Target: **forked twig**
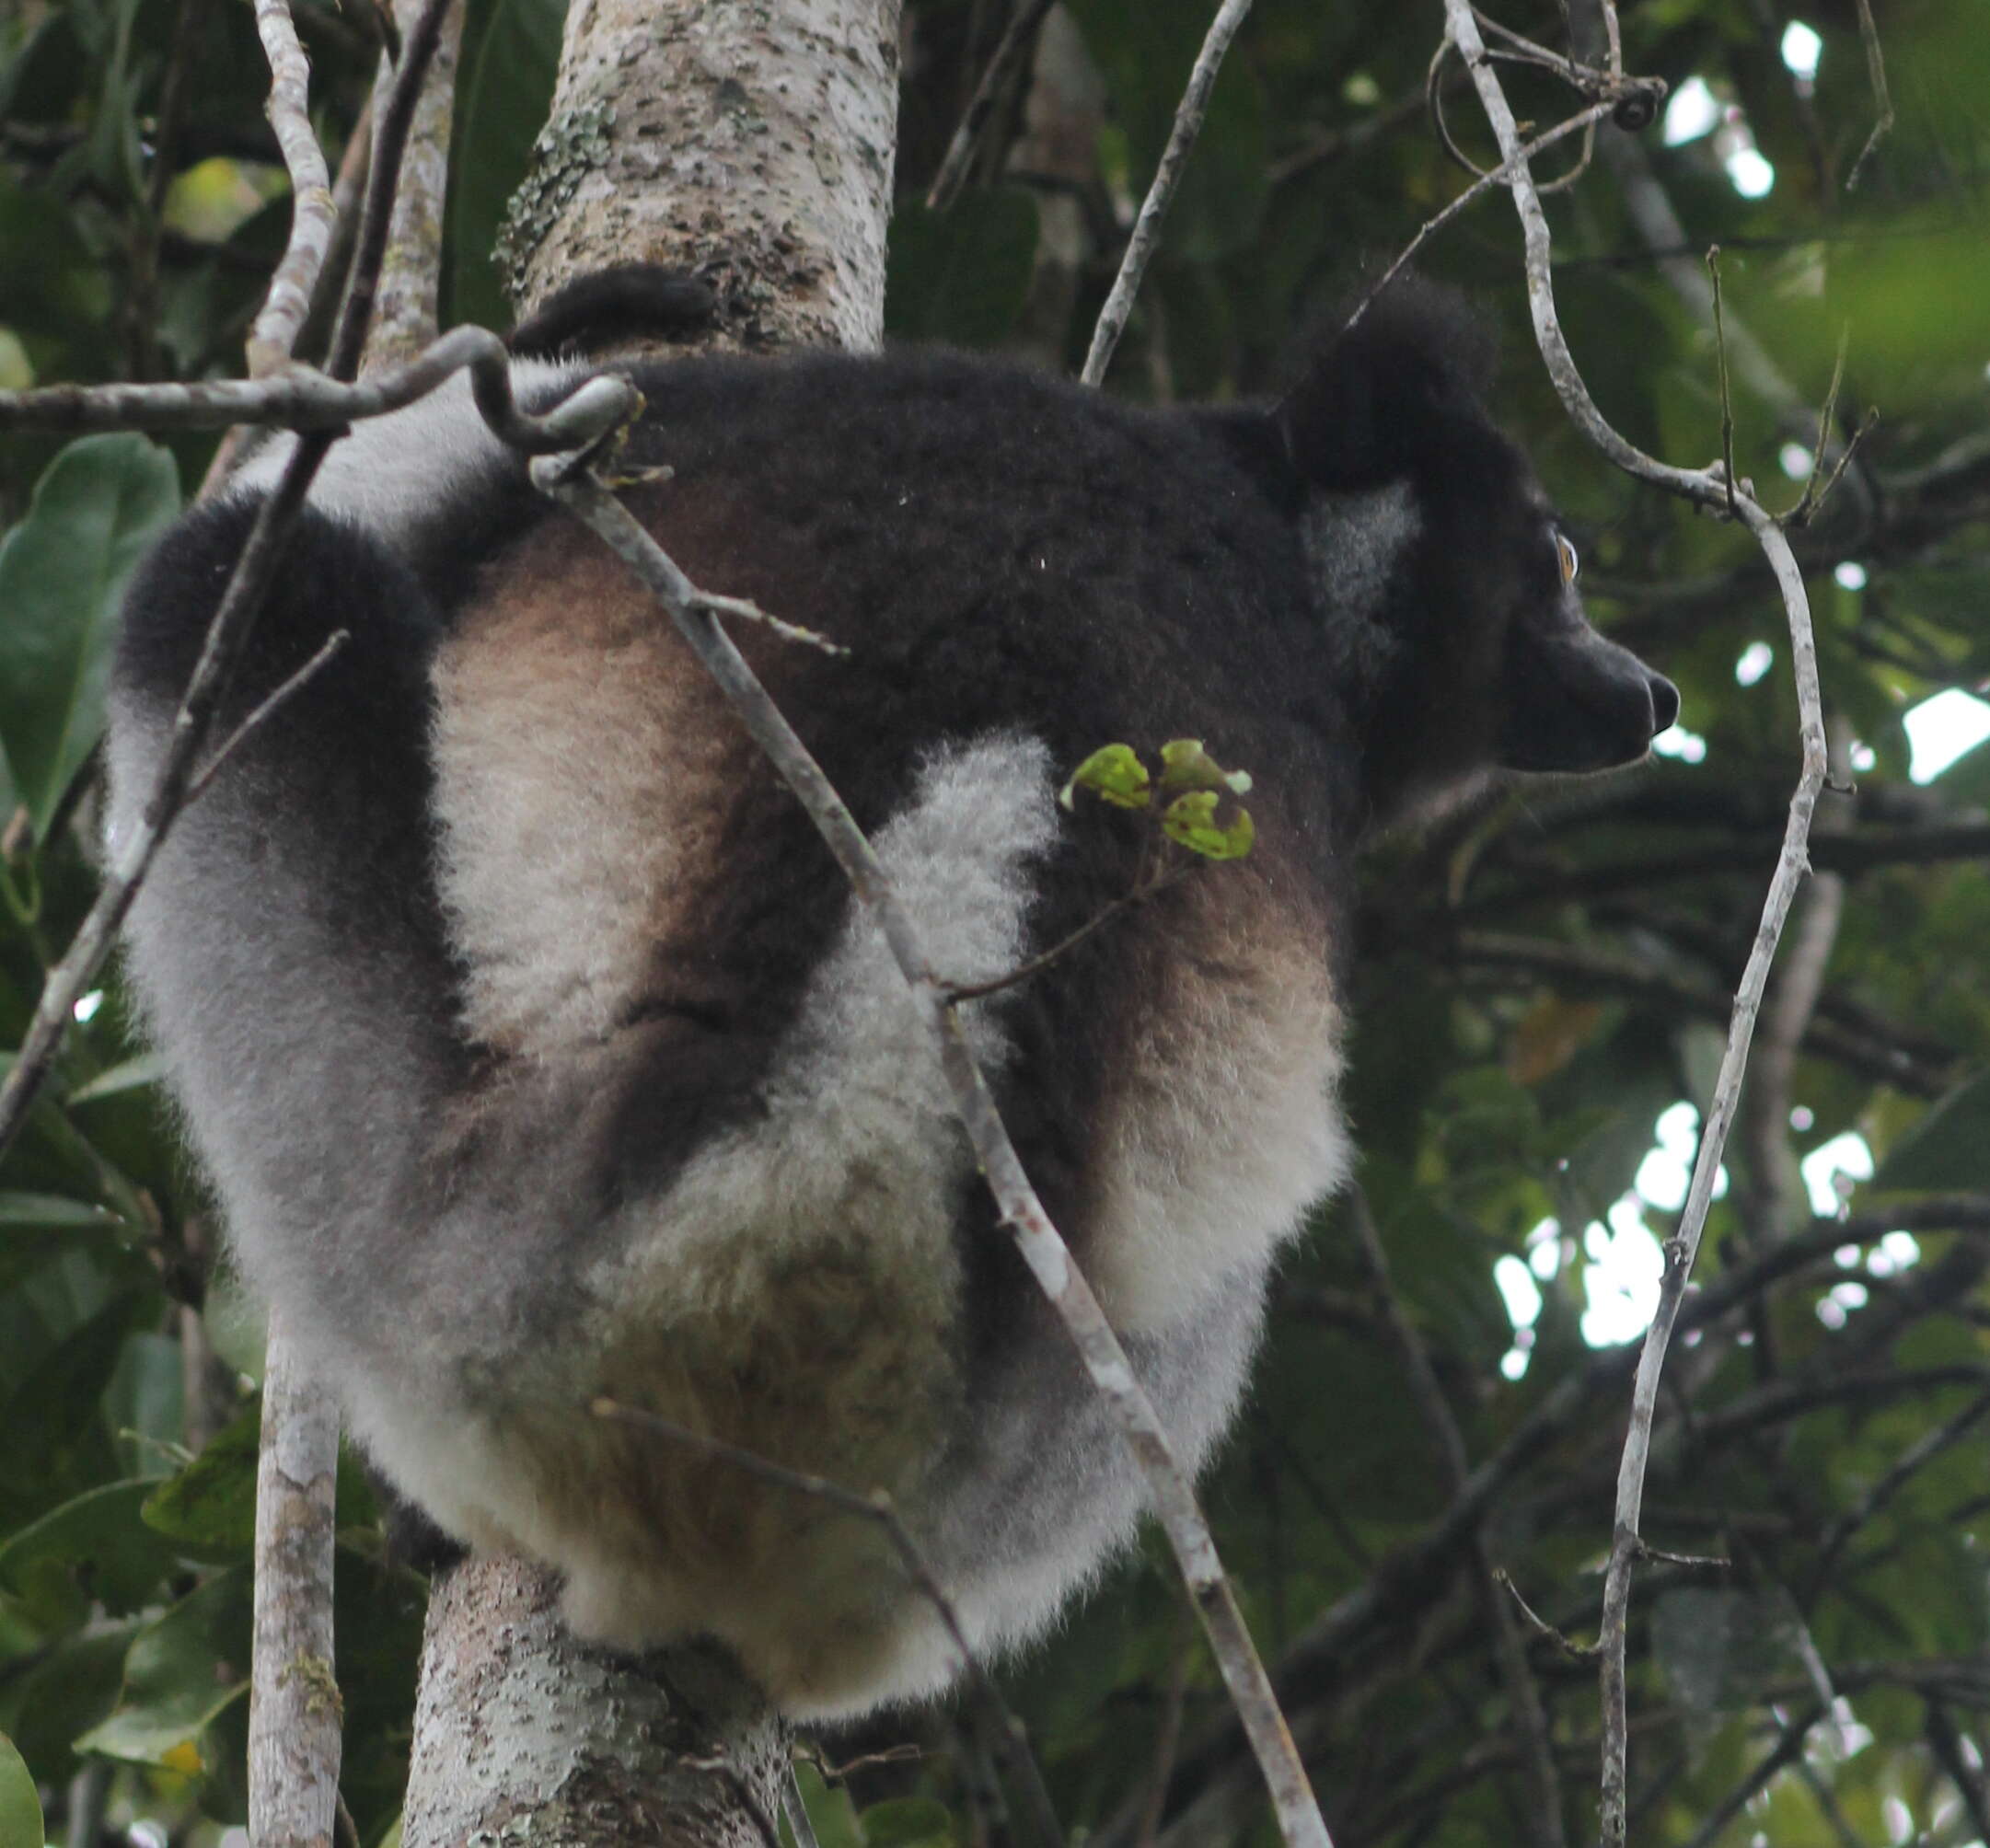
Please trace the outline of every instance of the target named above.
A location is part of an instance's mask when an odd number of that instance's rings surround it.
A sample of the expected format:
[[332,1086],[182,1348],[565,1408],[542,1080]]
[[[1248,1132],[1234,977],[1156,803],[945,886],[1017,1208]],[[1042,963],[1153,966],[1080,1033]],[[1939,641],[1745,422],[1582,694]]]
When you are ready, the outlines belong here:
[[1083,384],[1097,387],[1103,379],[1131,312],[1132,305],[1160,237],[1161,225],[1176,191],[1200,128],[1223,56],[1250,7],[1251,0],[1222,0],[1192,70],[1159,165],[1138,216],[1112,288],[1098,318],[1081,375]]

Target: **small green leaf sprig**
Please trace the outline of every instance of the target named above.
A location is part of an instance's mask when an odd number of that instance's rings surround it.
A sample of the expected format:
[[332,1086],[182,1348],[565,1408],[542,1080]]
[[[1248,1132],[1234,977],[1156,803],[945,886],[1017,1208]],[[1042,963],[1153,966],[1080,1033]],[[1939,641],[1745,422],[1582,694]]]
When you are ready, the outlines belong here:
[[1232,860],[1246,856],[1255,842],[1255,825],[1248,811],[1233,799],[1249,792],[1253,782],[1248,771],[1223,769],[1197,739],[1174,739],[1161,745],[1158,769],[1151,769],[1132,746],[1114,742],[1093,752],[1081,762],[1059,794],[1061,806],[1074,810],[1076,791],[1088,790],[1111,805],[1132,810],[1151,810],[1160,799],[1159,823],[1163,835],[1193,854],[1210,860]]

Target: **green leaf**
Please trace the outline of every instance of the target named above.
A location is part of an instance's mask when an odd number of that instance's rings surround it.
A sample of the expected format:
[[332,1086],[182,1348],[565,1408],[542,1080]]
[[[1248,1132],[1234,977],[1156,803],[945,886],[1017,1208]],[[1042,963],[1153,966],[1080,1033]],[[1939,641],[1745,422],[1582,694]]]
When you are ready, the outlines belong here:
[[250,1578],[246,1568],[223,1571],[138,1633],[126,1655],[122,1692],[117,1712],[77,1740],[78,1749],[129,1761],[200,1773],[213,1761],[203,1746],[203,1734],[230,1706],[247,1697],[250,1629]]
[[821,1848],[865,1848],[865,1840],[847,1790],[841,1784],[832,1788],[824,1782],[814,1763],[803,1761],[794,1766],[796,1784],[809,1819]]
[[1201,790],[1176,797],[1163,812],[1162,826],[1168,837],[1190,851],[1214,860],[1230,860],[1247,855],[1255,840],[1255,826],[1247,811],[1238,809],[1232,820],[1221,827],[1214,819],[1219,798],[1216,791]]
[[75,1234],[117,1230],[123,1223],[107,1208],[59,1195],[20,1191],[0,1191],[0,1247],[6,1247],[18,1235],[45,1232]]
[[175,1548],[141,1519],[153,1484],[126,1480],[93,1488],[73,1498],[13,1535],[0,1551],[0,1582],[45,1614],[57,1611],[79,1591],[78,1611],[96,1602],[116,1615],[140,1609],[177,1562]]
[[934,213],[914,201],[899,205],[893,214],[887,248],[885,325],[890,339],[941,341],[983,348],[999,342],[1012,331],[1024,306],[1039,237],[1035,199],[1017,188],[966,192],[946,214]]
[[163,1077],[163,1062],[156,1054],[146,1053],[122,1061],[70,1092],[67,1101],[71,1107],[144,1090],[157,1084]]
[[152,1492],[140,1510],[145,1525],[190,1551],[212,1557],[230,1557],[248,1552],[253,1542],[260,1412],[260,1401],[249,1406],[210,1441],[191,1462]]
[[179,509],[178,474],[171,454],[141,435],[124,433],[87,437],[66,446],[40,478],[28,515],[0,545],[0,736],[19,799],[28,806],[39,838],[45,841],[52,814],[100,735],[111,648],[120,605],[127,582],[152,539]]
[[446,209],[450,321],[503,328],[514,318],[491,257],[512,194],[525,178],[535,138],[550,110],[566,8],[565,0],[495,0],[471,56],[467,80],[461,87]]
[[1080,787],[1089,790],[1114,805],[1128,808],[1144,808],[1150,801],[1151,776],[1136,752],[1129,745],[1115,743],[1095,750],[1078,766],[1059,793],[1059,803],[1068,810],[1073,806],[1073,791]]
[[34,1779],[14,1744],[0,1735],[0,1848],[40,1848],[47,1840]]
[[1888,1153],[1869,1185],[1875,1191],[1909,1191],[1980,1188],[1990,1180],[1990,1071],[1981,1072],[1933,1105]]
[[950,1848],[955,1839],[951,1816],[943,1805],[930,1797],[913,1796],[885,1800],[862,1811],[861,1821],[866,1848]]
[[1159,781],[1163,791],[1207,790],[1244,794],[1250,791],[1253,780],[1245,770],[1226,771],[1209,756],[1199,740],[1177,739],[1163,745],[1161,754],[1163,768]]

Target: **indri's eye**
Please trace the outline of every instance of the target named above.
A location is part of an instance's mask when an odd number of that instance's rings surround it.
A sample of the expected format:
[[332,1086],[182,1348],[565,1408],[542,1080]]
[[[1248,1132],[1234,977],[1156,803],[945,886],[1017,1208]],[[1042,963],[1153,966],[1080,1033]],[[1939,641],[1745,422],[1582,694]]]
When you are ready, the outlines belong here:
[[1572,584],[1579,575],[1579,562],[1576,549],[1566,535],[1556,530],[1554,537],[1559,565],[1561,582],[1565,584]]

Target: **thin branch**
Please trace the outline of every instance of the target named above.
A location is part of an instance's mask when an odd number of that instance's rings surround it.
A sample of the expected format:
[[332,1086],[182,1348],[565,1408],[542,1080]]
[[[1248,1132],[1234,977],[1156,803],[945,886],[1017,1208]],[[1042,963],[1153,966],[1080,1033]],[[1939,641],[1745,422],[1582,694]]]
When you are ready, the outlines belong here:
[[1733,442],[1734,427],[1721,293],[1718,245],[1708,248],[1705,260],[1710,283],[1718,398],[1720,410],[1721,474],[1727,488],[1729,516],[1739,516],[1735,498],[1737,485]]
[[183,803],[219,701],[246,645],[251,623],[276,573],[285,539],[331,438],[322,434],[303,435],[260,508],[208,631],[143,814],[130,834],[113,846],[105,883],[63,957],[48,974],[40,1002],[12,1067],[0,1085],[0,1157],[11,1146],[48,1071],[76,1003],[99,969],[166,833]]
[[272,75],[266,112],[275,133],[291,182],[293,210],[288,241],[246,346],[250,376],[262,377],[287,364],[307,315],[315,287],[331,241],[335,214],[327,165],[309,121],[308,62],[296,35],[288,0],[255,0],[255,21]]
[[335,379],[350,380],[357,375],[371,325],[375,299],[393,225],[394,204],[413,122],[424,91],[429,66],[437,50],[452,0],[421,0],[421,10],[403,38],[384,104],[376,105],[373,147],[349,280],[330,343],[325,370]]
[[1181,1624],[1172,1659],[1163,1709],[1147,1780],[1147,1789],[1134,1839],[1134,1848],[1153,1848],[1163,1821],[1179,1746],[1195,1634],[1194,1628]]
[[1595,1659],[1600,1652],[1600,1645],[1579,1644],[1535,1611],[1521,1593],[1509,1573],[1503,1568],[1495,1568],[1494,1580],[1510,1598],[1528,1627],[1572,1660],[1588,1661]]
[[[1548,1723],[1514,1612],[1501,1594],[1501,1578],[1489,1563],[1482,1533],[1475,1529],[1470,1540],[1479,1603],[1492,1633],[1493,1656],[1508,1694],[1532,1811],[1532,1839],[1538,1848],[1558,1848],[1565,1840],[1561,1788],[1553,1756]],[[1448,1491],[1457,1496],[1469,1480],[1469,1456],[1465,1443],[1420,1337],[1394,1289],[1385,1253],[1362,1190],[1352,1189],[1347,1204],[1366,1270],[1381,1299],[1408,1374],[1412,1394],[1436,1448]]]
[[1250,8],[1251,0],[1222,0],[1195,64],[1151,187],[1142,204],[1109,296],[1100,315],[1081,375],[1083,384],[1097,387],[1102,381],[1129,317],[1134,301],[1159,239],[1162,221],[1169,208],[1202,123],[1209,99],[1226,51]]
[[919,935],[872,848],[829,782],[684,575],[636,519],[596,481],[560,459],[534,462],[533,480],[590,526],[652,590],[783,780],[793,789],[864,907],[875,919],[937,1048],[955,1107],[1007,1229],[1075,1346],[1081,1361],[1146,1478],[1154,1511],[1170,1543],[1261,1767],[1282,1832],[1292,1848],[1329,1848],[1329,1840],[1298,1755],[1193,1492],[1160,1421],[1095,1298],[1035,1192]]
[[1799,1760],[1810,1727],[1824,1715],[1822,1707],[1812,1704],[1782,1727],[1775,1745],[1741,1781],[1692,1837],[1686,1848],[1713,1848],[1730,1821],[1743,1811],[1750,1799],[1769,1784],[1778,1773]]
[[504,443],[532,454],[570,449],[594,431],[602,411],[598,399],[583,406],[570,398],[540,419],[522,418],[513,407],[509,383],[509,354],[499,337],[482,329],[459,326],[409,364],[352,383],[298,365],[269,378],[85,387],[59,386],[0,394],[0,429],[68,431],[216,429],[238,422],[341,434],[349,423],[398,410],[434,390],[456,371],[469,368],[481,412]]
[[[947,982],[942,985],[943,999],[948,1006],[988,997],[1022,983],[1057,962],[1127,910],[1174,885],[1207,862],[1186,856],[1172,864],[1164,860],[1151,871],[1137,871],[1132,887],[1105,904],[1059,941],[1008,971],[986,981],[968,984]],[[1142,860],[1147,858],[1143,843]]]
[[1932,1754],[1956,1789],[1975,1841],[1990,1842],[1990,1780],[1986,1780],[1980,1758],[1974,1763],[1944,1703],[1932,1698],[1926,1703],[1925,1728]]
[[[1452,954],[1465,968],[1510,970],[1577,989],[1642,999],[1718,1021],[1729,1017],[1732,1006],[1726,994],[1631,954],[1564,943],[1549,939],[1464,930],[1456,935]],[[1946,1069],[1932,1069],[1907,1049],[1875,1040],[1821,1019],[1805,1022],[1799,1043],[1804,1051],[1835,1060],[1860,1074],[1916,1095],[1933,1096],[1947,1086]]]
[[[1477,178],[1437,214],[1426,221],[1377,281],[1369,286],[1347,318],[1342,331],[1350,330],[1430,237],[1493,187],[1507,180],[1515,164],[1503,161],[1499,166],[1478,174]],[[1596,102],[1524,145],[1519,158],[1527,160],[1578,131],[1589,129],[1615,108],[1614,102],[1606,98]]]
[[201,797],[221,769],[245,741],[332,660],[351,640],[351,631],[343,629],[334,630],[307,662],[257,704],[190,780],[182,807],[190,806]]
[[1856,190],[1867,161],[1894,125],[1895,117],[1891,99],[1883,55],[1869,0],[1857,0],[1860,36],[1866,52],[1869,78],[1876,100],[1877,119],[1861,151],[1847,176],[1845,188],[1848,192]]
[[[1788,1197],[1788,1178],[1794,1171],[1788,1141],[1798,1058],[1818,1010],[1844,912],[1845,884],[1843,874],[1815,872],[1790,932],[1790,947],[1769,997],[1743,1102],[1741,1129],[1750,1171],[1747,1193],[1756,1236],[1773,1242],[1787,1230],[1792,1204]],[[1827,727],[1827,748],[1841,772],[1848,758],[1852,734],[1844,718],[1835,716]],[[1835,803],[1816,816],[1817,837],[1849,826],[1848,804]],[[1758,1330],[1758,1357],[1766,1360],[1770,1331],[1766,1322]]]
[[1846,1542],[1893,1498],[1915,1474],[1966,1435],[1990,1412],[1990,1391],[1980,1393],[1954,1415],[1926,1432],[1900,1454],[1881,1476],[1873,1482],[1853,1506],[1842,1511],[1831,1524],[1819,1545],[1814,1577],[1820,1586]]
[[965,182],[980,135],[1000,98],[1032,43],[1054,0],[1020,0],[953,136],[927,195],[926,203],[931,210],[944,211],[952,205]]
[[981,1708],[1010,1771],[1025,1795],[1036,1831],[1048,1843],[1062,1844],[1063,1832],[1022,1727],[968,1642],[955,1606],[885,1492],[861,1493],[817,1475],[790,1468],[752,1450],[696,1430],[643,1409],[600,1396],[589,1407],[598,1418],[643,1431],[725,1463],[777,1487],[820,1501],[846,1514],[878,1526],[886,1536],[908,1578],[934,1610],[961,1660],[973,1698]]
[[[1625,439],[1601,415],[1583,383],[1558,323],[1553,295],[1550,231],[1537,191],[1522,163],[1514,171],[1510,189],[1523,230],[1526,279],[1537,341],[1555,386],[1571,417],[1598,447],[1627,472],[1703,505],[1726,507],[1755,536],[1782,590],[1790,630],[1803,765],[1790,803],[1782,851],[1734,1004],[1729,1034],[1681,1221],[1668,1245],[1659,1303],[1640,1352],[1617,1487],[1616,1507],[1603,1600],[1602,1839],[1605,1848],[1622,1848],[1626,1833],[1626,1641],[1628,1601],[1659,1380],[1705,1225],[1771,963],[1796,891],[1808,867],[1805,844],[1827,764],[1815,646],[1801,574],[1783,528],[1723,471],[1687,471],[1659,462]],[[1469,0],[1445,0],[1448,26],[1468,67],[1501,154],[1510,164],[1521,148],[1519,131],[1486,51]]]

